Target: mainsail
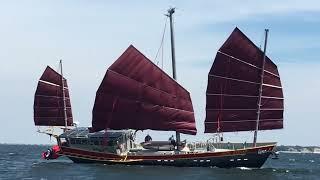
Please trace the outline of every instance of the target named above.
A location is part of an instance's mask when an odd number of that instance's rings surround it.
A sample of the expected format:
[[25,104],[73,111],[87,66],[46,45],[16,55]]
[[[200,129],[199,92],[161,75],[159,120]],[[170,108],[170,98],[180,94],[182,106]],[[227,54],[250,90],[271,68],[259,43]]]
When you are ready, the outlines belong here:
[[[51,68],[48,65],[38,82],[38,85],[35,93],[34,104],[34,121],[36,126],[65,126],[64,108],[62,86],[62,76]],[[65,102],[67,118],[67,126],[71,126],[73,122],[69,93],[66,79],[63,78],[65,98]]]
[[101,84],[97,92],[93,110],[92,131],[99,131],[105,129],[130,129],[143,130],[147,129],[169,131],[176,131],[187,134],[196,134],[196,128],[193,108],[189,92],[186,90],[154,64],[133,46],[131,44],[124,53],[109,67]]
[[[213,64],[210,70],[208,77],[206,113],[205,126],[205,133],[247,131],[256,130],[257,116],[258,107],[259,91],[261,80],[263,57],[263,52],[237,28],[235,29],[217,53]],[[261,107],[259,125],[259,130],[264,130],[279,129],[283,128],[283,93],[277,66],[266,56],[261,98]]]

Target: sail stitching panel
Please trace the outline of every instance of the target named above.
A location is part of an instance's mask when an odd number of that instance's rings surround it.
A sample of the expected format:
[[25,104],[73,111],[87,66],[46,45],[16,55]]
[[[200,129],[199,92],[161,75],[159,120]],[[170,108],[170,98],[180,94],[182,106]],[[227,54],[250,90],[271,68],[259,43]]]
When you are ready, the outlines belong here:
[[[244,61],[228,54],[221,51],[218,51],[218,53],[222,53],[221,54],[230,58],[237,61],[247,65],[255,68],[261,70],[261,68],[257,66]],[[270,74],[276,77],[280,78],[280,76],[265,69],[264,70],[265,72]]]
[[[253,98],[257,98],[260,96],[246,95],[240,94],[242,95],[236,94],[220,94],[210,93],[206,93],[207,96],[223,96],[238,97],[246,97]],[[277,99],[282,100],[285,98],[281,97],[265,96],[261,96],[262,98]]]
[[[254,109],[233,109],[223,108],[222,111],[249,111],[256,110],[256,108]],[[285,110],[282,108],[261,108],[261,111],[265,110],[266,111],[281,110]],[[215,108],[217,109],[212,108],[208,108],[205,110],[212,111],[217,111],[222,109],[219,108]]]
[[[129,78],[123,75],[118,73],[111,70],[108,70],[108,72],[111,72],[117,75],[121,76],[121,78],[125,78],[126,79],[134,82],[143,86],[139,86],[142,87],[146,87],[151,89],[165,94],[172,98],[180,98],[180,101],[183,101],[184,103],[189,102],[188,100],[178,96],[173,96],[173,95],[161,90],[154,88],[153,87],[142,83],[131,78]],[[143,100],[145,101],[141,101],[141,97],[135,98],[134,97],[130,98],[132,96],[127,96],[124,98],[128,99],[133,100],[139,102],[147,102],[151,104],[153,104],[153,102],[149,102],[144,98]],[[167,106],[168,108],[175,109],[188,112],[193,112],[191,111],[185,110],[180,108],[176,108],[168,106],[168,104],[158,104],[161,106]],[[113,95],[120,96],[117,93],[104,90],[103,90],[100,92],[104,94],[108,94],[112,93]],[[145,89],[147,88],[143,88]],[[121,97],[123,98],[125,97]]]
[[[118,60],[122,58],[124,57],[122,56],[125,56],[128,51],[132,50],[139,54],[139,55],[144,57],[142,58],[147,61],[155,67],[157,67],[157,70],[161,71],[161,75],[163,75],[173,81],[176,82],[176,80],[170,76],[163,70],[156,65],[148,58],[142,53],[132,45],[130,45],[127,49],[118,59]],[[181,84],[177,83],[175,84],[178,86],[183,90],[189,93]],[[115,63],[118,63],[116,62],[110,66],[108,69],[109,70],[113,69],[113,66],[119,65]]]
[[[109,69],[107,70],[113,73],[117,74],[123,77],[124,78],[126,78],[130,80],[134,81],[142,86],[145,86],[143,87],[147,86],[147,87],[160,92],[167,94],[171,96],[173,95],[163,90],[155,88],[154,87],[144,83],[142,83],[136,80],[124,75]],[[175,96],[183,99],[186,99],[182,96]]]
[[211,74],[209,74],[209,77],[215,77],[224,79],[236,81],[248,83],[255,84],[259,85],[257,84],[260,84],[256,82],[252,82],[250,81],[244,80],[233,78],[220,76]]
[[[39,82],[44,83],[48,85],[57,86],[57,87],[61,87],[61,85],[60,85],[46,81],[42,80],[39,80]],[[64,89],[68,89],[67,85],[66,87],[65,85]]]
[[[219,121],[225,123],[241,122],[245,122],[246,121],[246,122],[253,121],[251,122],[256,122],[256,119],[252,119],[252,120],[225,120]],[[282,118],[280,119],[260,119],[260,121],[280,121],[284,119]],[[206,124],[210,124],[219,123],[220,122],[205,122]]]
[[282,89],[282,87],[281,86],[277,86],[269,84],[263,84],[263,86],[266,86],[274,88]]
[[[58,99],[62,99],[63,98],[59,96],[55,96],[41,95],[34,95],[37,97],[52,98]],[[65,97],[66,101],[67,100],[71,99],[69,97]]]

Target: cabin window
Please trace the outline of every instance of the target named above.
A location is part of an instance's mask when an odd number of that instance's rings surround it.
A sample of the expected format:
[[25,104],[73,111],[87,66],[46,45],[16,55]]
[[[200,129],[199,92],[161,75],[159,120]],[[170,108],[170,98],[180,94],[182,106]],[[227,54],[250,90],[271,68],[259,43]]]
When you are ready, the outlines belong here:
[[109,140],[108,142],[108,146],[113,146],[117,145],[116,141],[114,140]]
[[60,138],[61,143],[65,143],[66,141],[66,139],[64,138]]
[[81,144],[85,144],[84,145],[88,144],[88,141],[86,139],[82,139],[84,140],[81,140]]
[[100,141],[96,140],[94,141],[94,145],[100,145],[101,144]]
[[60,138],[60,141],[61,145],[68,146],[68,142],[66,138]]
[[81,140],[80,139],[76,139],[75,142],[75,144],[81,144]]

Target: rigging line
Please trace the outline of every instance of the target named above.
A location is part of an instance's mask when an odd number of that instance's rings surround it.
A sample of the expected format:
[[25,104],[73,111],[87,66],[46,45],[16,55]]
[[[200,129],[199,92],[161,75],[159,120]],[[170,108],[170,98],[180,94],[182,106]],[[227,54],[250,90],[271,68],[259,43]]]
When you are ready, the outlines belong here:
[[260,37],[259,48],[262,52],[262,48],[261,50],[262,46],[262,45],[264,41],[264,33],[262,33]]
[[163,64],[164,52],[164,48],[163,43],[165,36],[165,32],[163,35],[162,45],[161,52],[162,50],[161,54],[162,52],[161,57],[161,69],[163,69]]
[[[162,52],[163,53],[163,45],[165,35],[166,29],[168,18],[167,16],[166,18],[164,28],[162,35],[162,39],[161,40],[160,46],[157,51],[156,55],[154,59],[154,62],[155,60],[157,65],[159,64],[159,61],[156,61],[159,54],[161,49],[162,49]],[[162,53],[162,59],[163,58],[163,54]]]

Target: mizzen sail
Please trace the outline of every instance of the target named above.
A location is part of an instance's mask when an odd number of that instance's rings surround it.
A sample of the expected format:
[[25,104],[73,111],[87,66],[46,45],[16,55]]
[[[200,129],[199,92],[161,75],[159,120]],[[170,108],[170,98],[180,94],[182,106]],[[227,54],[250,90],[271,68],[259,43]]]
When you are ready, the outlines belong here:
[[[215,59],[208,76],[208,83],[206,95],[207,102],[206,107],[205,132],[208,133],[224,132],[247,131],[256,130],[257,115],[259,94],[259,90],[261,82],[261,77],[263,58],[263,52],[237,28],[235,29],[217,53]],[[261,107],[259,125],[259,130],[264,130],[279,129],[283,128],[283,95],[279,72],[276,65],[266,56],[261,98]]]
[[193,108],[189,92],[186,90],[153,63],[134,47],[131,45],[108,69],[102,82],[97,90],[93,113],[92,127],[93,131],[97,131],[105,129],[131,129],[142,130],[147,129],[169,131],[176,131],[187,134],[196,134],[196,128]]
[[[35,93],[34,104],[34,121],[36,126],[65,126],[64,108],[62,86],[62,76],[51,68],[48,65],[38,82],[38,85]],[[67,119],[67,126],[71,126],[73,122],[69,93],[66,79],[63,77],[64,86],[65,100]]]

